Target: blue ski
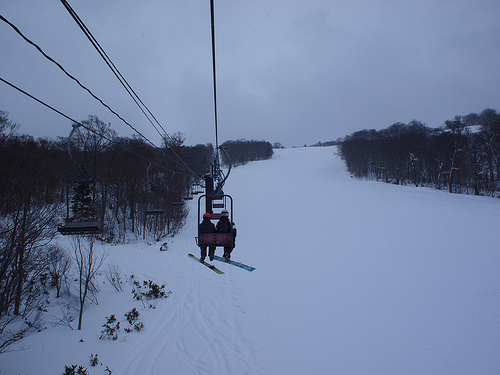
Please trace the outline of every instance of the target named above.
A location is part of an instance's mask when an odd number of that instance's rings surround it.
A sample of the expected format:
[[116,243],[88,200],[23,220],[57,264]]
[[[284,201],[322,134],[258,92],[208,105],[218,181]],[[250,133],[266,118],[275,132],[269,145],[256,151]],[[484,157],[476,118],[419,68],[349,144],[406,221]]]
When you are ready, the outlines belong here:
[[215,255],[214,258],[214,260],[220,261],[226,263],[231,264],[235,266],[239,267],[248,271],[251,272],[255,270],[255,267],[252,267],[247,265],[240,262],[232,261],[233,260],[227,261],[222,257]]

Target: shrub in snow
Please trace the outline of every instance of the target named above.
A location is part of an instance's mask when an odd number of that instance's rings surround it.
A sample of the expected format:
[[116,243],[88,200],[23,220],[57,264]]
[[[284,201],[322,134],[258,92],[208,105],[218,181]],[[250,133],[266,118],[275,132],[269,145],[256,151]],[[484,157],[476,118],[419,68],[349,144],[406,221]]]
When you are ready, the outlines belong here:
[[130,326],[131,327],[125,328],[125,331],[129,333],[133,331],[131,330],[135,330],[138,332],[144,328],[144,324],[142,322],[138,322],[137,320],[140,314],[135,307],[132,310],[125,314],[125,316]]
[[159,299],[166,298],[172,293],[171,291],[165,292],[165,285],[160,286],[152,281],[143,281],[142,286],[139,281],[135,280],[134,274],[130,276],[133,283],[134,287],[132,292],[135,299],[140,300],[143,304],[144,307],[155,308],[156,306],[156,302],[150,302],[153,300]]
[[105,273],[107,279],[111,285],[113,287],[118,291],[122,291],[123,289],[122,285],[123,283],[121,279],[121,273],[117,264],[115,263],[111,263],[113,264],[108,264],[108,267]]
[[65,370],[63,374],[64,375],[88,375],[88,373],[87,369],[82,366],[74,365],[70,366],[65,366]]
[[97,366],[97,365],[99,362],[97,353],[96,352],[95,357],[92,353],[91,356],[90,361],[90,365],[93,367]]
[[116,319],[115,315],[111,315],[110,317],[106,317],[107,321],[106,323],[101,326],[104,328],[101,333],[100,339],[108,339],[117,340],[118,336],[117,332],[119,331],[120,327],[120,322]]

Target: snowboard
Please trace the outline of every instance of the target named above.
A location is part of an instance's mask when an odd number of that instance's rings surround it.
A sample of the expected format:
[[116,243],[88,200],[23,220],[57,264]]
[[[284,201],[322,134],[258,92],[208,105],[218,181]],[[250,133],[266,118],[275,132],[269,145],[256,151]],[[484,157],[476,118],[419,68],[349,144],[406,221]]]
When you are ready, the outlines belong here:
[[251,272],[255,270],[255,267],[252,267],[247,265],[240,262],[232,261],[234,260],[227,261],[222,257],[215,255],[214,258],[214,260],[220,261],[226,263],[231,264],[235,266],[239,267],[248,271]]
[[187,256],[198,262],[206,266],[211,269],[215,272],[219,274],[224,274],[224,272],[215,267],[215,266],[204,261],[202,262],[200,258],[197,257],[190,253]]

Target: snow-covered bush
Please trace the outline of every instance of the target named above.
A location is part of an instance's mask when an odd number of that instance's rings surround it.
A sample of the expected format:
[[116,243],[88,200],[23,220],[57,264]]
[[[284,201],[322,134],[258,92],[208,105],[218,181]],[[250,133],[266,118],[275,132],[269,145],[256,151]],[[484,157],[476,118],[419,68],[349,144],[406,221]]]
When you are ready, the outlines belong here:
[[170,291],[166,292],[164,284],[160,286],[152,281],[151,280],[147,281],[144,280],[142,284],[135,279],[134,275],[131,275],[131,279],[134,286],[132,292],[135,299],[141,301],[144,307],[155,308],[156,306],[156,300],[166,298],[173,292]]
[[70,365],[72,366],[65,366],[65,370],[63,374],[64,375],[88,375],[88,373],[87,369],[82,366],[74,365]]
[[107,321],[106,323],[101,326],[104,328],[101,333],[100,339],[111,339],[114,341],[118,339],[118,335],[117,332],[119,331],[120,327],[120,322],[116,319],[115,315],[110,315],[112,316],[106,317]]
[[135,330],[138,332],[144,328],[144,326],[143,322],[138,322],[137,320],[140,314],[135,307],[132,310],[125,314],[125,316],[130,326],[131,327],[125,328],[125,331],[129,333],[133,331],[131,330]]

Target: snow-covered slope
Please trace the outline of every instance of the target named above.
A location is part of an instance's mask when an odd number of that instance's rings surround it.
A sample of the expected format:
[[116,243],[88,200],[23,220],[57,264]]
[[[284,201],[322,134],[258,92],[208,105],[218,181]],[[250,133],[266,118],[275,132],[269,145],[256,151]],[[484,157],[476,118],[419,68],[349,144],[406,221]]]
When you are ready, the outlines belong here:
[[[187,252],[199,253],[193,240],[196,230],[196,201],[190,202],[191,213],[182,232],[169,242],[169,251],[159,252],[159,244],[150,246],[140,241],[132,245],[106,246],[109,262],[117,262],[124,276],[134,274],[136,279],[165,283],[172,296],[159,302],[156,309],[144,309],[140,303],[132,299],[130,282],[122,293],[102,284],[98,305],[90,305],[84,316],[84,330],[72,331],[67,326],[55,326],[28,338],[14,348],[23,350],[0,355],[0,374],[62,374],[65,365],[80,364],[88,368],[90,374],[105,374],[105,365],[117,374],[429,374],[499,374],[500,367],[500,201],[484,197],[454,195],[429,189],[398,186],[350,179],[333,148],[278,149],[271,160],[251,163],[233,170],[224,190],[233,196],[238,236],[233,258],[257,267],[252,273],[227,264],[214,263],[226,273],[219,275],[188,258]],[[106,317],[114,313],[125,326],[125,313],[137,306],[145,326],[143,332],[119,333],[118,341],[98,340]],[[97,353],[102,366],[89,367],[89,357]]]

